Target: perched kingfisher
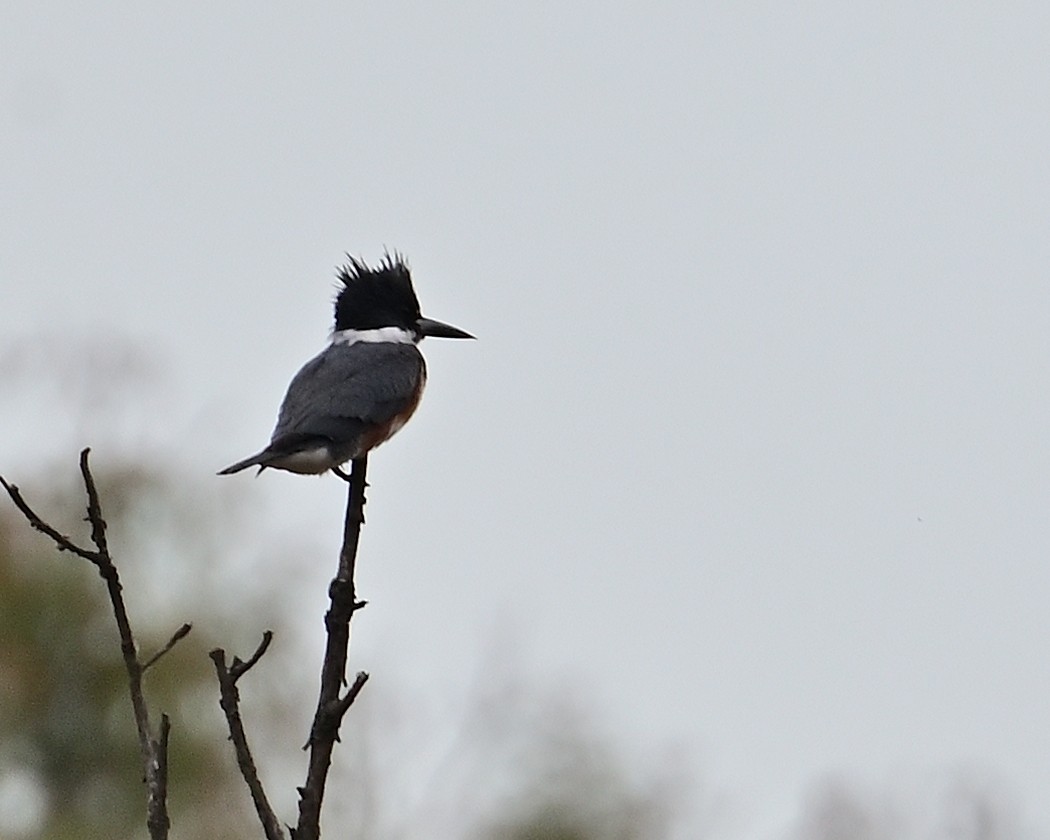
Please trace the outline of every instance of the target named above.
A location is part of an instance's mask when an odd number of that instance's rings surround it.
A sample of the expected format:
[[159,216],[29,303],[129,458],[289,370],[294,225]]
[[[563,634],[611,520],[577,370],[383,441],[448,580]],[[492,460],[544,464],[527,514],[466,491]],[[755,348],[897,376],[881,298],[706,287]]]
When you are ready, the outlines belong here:
[[251,466],[270,467],[300,474],[321,474],[329,470],[347,479],[340,465],[361,456],[393,436],[408,421],[418,406],[426,383],[426,364],[417,346],[425,336],[468,339],[475,337],[457,328],[422,316],[408,267],[400,254],[388,255],[374,268],[348,255],[349,263],[338,270],[340,284],[335,303],[335,324],[328,347],[304,365],[294,377],[283,400],[270,444],[263,450],[220,471],[219,475],[233,474]]

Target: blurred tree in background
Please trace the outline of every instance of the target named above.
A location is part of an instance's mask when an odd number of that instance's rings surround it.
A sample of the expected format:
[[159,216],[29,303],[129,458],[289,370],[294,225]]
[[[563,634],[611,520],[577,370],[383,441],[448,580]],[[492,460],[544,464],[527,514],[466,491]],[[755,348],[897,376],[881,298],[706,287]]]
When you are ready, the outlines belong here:
[[[57,840],[144,837],[144,796],[126,678],[110,606],[94,566],[72,555],[58,552],[49,540],[33,531],[11,504],[0,506],[0,835],[5,840]],[[180,607],[188,613],[198,583],[196,613],[212,608],[208,622],[196,621],[193,631],[146,674],[146,688],[154,719],[163,711],[171,715],[170,804],[174,837],[227,838],[261,836],[236,768],[217,703],[217,690],[207,651],[236,633],[236,624],[258,625],[254,600],[217,599],[200,564],[209,552],[192,548],[192,539],[215,532],[205,509],[184,504],[169,477],[177,471],[105,464],[98,458],[95,471],[138,642],[145,656],[162,647],[180,622]],[[585,714],[559,701],[559,691],[539,699],[517,686],[495,704],[473,707],[461,729],[464,742],[451,748],[462,783],[456,836],[493,840],[581,840],[603,838],[661,840],[666,834],[668,803],[659,788],[634,787],[608,746],[584,725]],[[361,792],[336,789],[325,821],[334,838],[431,837],[422,814],[383,813],[369,825],[365,816],[393,807],[382,793],[384,771],[355,755],[357,732],[337,760],[350,762],[361,770],[350,780]],[[14,477],[37,510],[64,533],[82,535],[83,498],[72,467],[42,476]],[[305,727],[314,687],[300,686],[301,720],[287,717],[279,689],[282,675],[272,661],[241,689],[261,713],[248,718],[249,736],[256,744],[279,728]],[[279,775],[302,763],[295,751],[282,759]],[[485,785],[495,775],[503,777],[503,795]],[[282,742],[291,744],[297,733],[280,732]],[[163,525],[161,510],[179,521]],[[422,810],[441,806],[424,800]]]
[[859,790],[844,779],[829,778],[816,785],[804,805],[799,823],[792,840],[1015,840],[1025,836],[1012,816],[1013,808],[1002,793],[996,793],[994,784],[987,779],[973,778],[971,773],[959,772],[934,780],[927,780],[919,791]]
[[[0,507],[0,836],[61,840],[91,837],[126,838],[143,836],[145,798],[137,741],[116,629],[102,582],[92,565],[70,554],[59,554],[49,540],[33,532],[11,504]],[[199,626],[146,675],[146,687],[155,717],[166,711],[172,719],[171,762],[171,817],[183,836],[255,837],[245,811],[230,805],[244,800],[214,707],[215,686],[206,653],[215,641]],[[127,518],[149,506],[170,506],[175,494],[159,475],[131,467],[115,470],[100,463],[96,476],[110,523],[116,532],[127,531]],[[54,479],[22,481],[23,487],[47,516],[66,533],[84,534],[82,492],[58,473]],[[146,655],[162,647],[177,626],[166,621],[167,609],[153,610],[130,585],[126,594],[140,647]],[[125,570],[137,560],[117,548],[118,561]],[[188,521],[182,524],[191,532],[196,524]],[[31,490],[48,487],[47,495]]]
[[[316,699],[316,652],[299,647],[296,630],[304,620],[320,625],[321,615],[295,616],[273,574],[240,575],[246,551],[257,570],[275,558],[256,517],[251,545],[230,551],[250,526],[204,483],[174,466],[175,458],[143,443],[148,420],[126,418],[126,402],[103,383],[123,381],[124,366],[155,385],[158,376],[135,348],[84,352],[67,340],[63,359],[0,357],[0,380],[19,374],[29,401],[72,428],[30,430],[50,441],[76,438],[64,462],[44,467],[1,467],[43,517],[76,539],[84,535],[84,503],[74,454],[83,442],[97,444],[93,464],[136,637],[145,656],[162,647],[182,621],[192,621],[195,629],[146,674],[145,686],[154,721],[164,711],[172,717],[169,796],[173,839],[262,837],[227,739],[208,650],[217,645],[246,656],[267,627],[278,631],[274,649],[240,686],[248,732],[264,782],[280,816],[291,822],[305,762],[300,751]],[[349,715],[342,749],[337,750],[322,826],[331,840],[685,840],[737,836],[724,823],[748,823],[747,814],[731,820],[677,759],[629,752],[589,714],[587,698],[535,675],[518,675],[513,654],[502,647],[494,653],[503,670],[482,662],[476,686],[466,688],[462,707],[427,721],[420,699],[371,683]],[[0,502],[0,840],[128,840],[145,837],[145,799],[136,737],[116,630],[102,582],[89,562],[58,552],[3,498]],[[788,840],[1020,840],[1007,803],[979,783],[959,782],[934,795],[920,791],[909,798],[824,783],[800,807],[797,823],[781,835]],[[113,452],[98,447],[97,428],[112,430]],[[93,411],[103,411],[103,423],[79,422]]]

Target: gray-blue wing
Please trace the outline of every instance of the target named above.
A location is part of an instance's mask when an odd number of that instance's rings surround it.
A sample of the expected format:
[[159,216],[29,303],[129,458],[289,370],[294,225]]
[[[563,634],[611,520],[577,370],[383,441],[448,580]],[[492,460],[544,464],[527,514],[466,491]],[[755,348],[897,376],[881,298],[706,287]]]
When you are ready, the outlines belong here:
[[388,422],[416,401],[425,371],[424,359],[414,344],[376,343],[359,342],[351,345],[332,345],[304,365],[293,379],[281,407],[269,450],[274,451],[292,451],[321,443],[349,451],[368,429]]

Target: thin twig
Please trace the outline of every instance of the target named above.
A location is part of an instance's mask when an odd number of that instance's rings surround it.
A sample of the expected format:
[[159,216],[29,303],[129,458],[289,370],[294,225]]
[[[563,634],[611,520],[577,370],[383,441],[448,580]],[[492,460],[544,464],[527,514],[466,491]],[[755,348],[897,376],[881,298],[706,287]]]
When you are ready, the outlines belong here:
[[226,717],[239,768],[243,778],[248,787],[267,840],[286,840],[281,824],[267,798],[248,744],[239,707],[239,694],[236,684],[239,678],[258,662],[269,646],[273,635],[268,629],[254,654],[245,662],[235,656],[228,668],[225,651],[221,647],[211,651],[210,656],[214,663],[220,687],[220,705]]
[[87,521],[91,524],[93,542],[96,546],[101,556],[110,559],[106,537],[106,523],[102,515],[100,500],[94,480],[89,467],[88,459],[90,448],[85,448],[80,455],[80,468],[88,500],[87,511]]
[[142,671],[145,672],[157,662],[166,654],[172,650],[172,648],[192,630],[192,625],[188,623],[184,623],[181,627],[176,630],[163,648],[158,651],[148,660],[142,666]]
[[25,501],[16,485],[10,484],[0,475],[0,482],[9,495],[16,506],[34,529],[49,537],[56,545],[60,551],[68,551],[81,557],[98,566],[101,561],[98,553],[83,548],[42,520]]
[[344,685],[349,643],[349,628],[353,613],[364,604],[355,600],[354,574],[360,529],[364,521],[367,455],[352,461],[343,539],[337,574],[329,587],[330,607],[325,617],[327,636],[318,703],[306,748],[310,751],[306,783],[299,790],[299,818],[297,826],[292,832],[292,840],[319,840],[321,807],[333,750],[342,719],[369,677],[364,671],[358,674],[353,685],[345,695],[339,696]]
[[[333,716],[339,720],[343,717],[355,700],[370,676],[364,671],[357,673],[354,683],[342,698],[337,701],[333,710]],[[338,733],[335,738],[338,740]]]
[[118,631],[139,742],[147,793],[147,825],[151,840],[166,840],[171,825],[167,810],[167,752],[170,724],[166,715],[162,716],[160,738],[154,738],[142,685],[143,666],[139,658],[123,598],[119,574],[110,554],[106,537],[106,525],[97,488],[89,464],[89,447],[80,452],[80,469],[87,497],[87,521],[91,527],[91,539],[95,546],[94,551],[81,547],[43,520],[22,497],[17,487],[0,477],[0,483],[32,527],[49,537],[60,551],[69,551],[91,562],[105,581]]
[[171,726],[170,718],[166,713],[162,713],[161,720],[159,738],[157,744],[158,748],[157,751],[159,764],[158,771],[158,776],[160,783],[165,791],[167,790],[168,778],[168,749]]
[[235,681],[254,666],[265,653],[272,641],[273,635],[272,631],[268,630],[264,632],[262,641],[253,654],[247,661],[243,661],[235,656],[230,670]]

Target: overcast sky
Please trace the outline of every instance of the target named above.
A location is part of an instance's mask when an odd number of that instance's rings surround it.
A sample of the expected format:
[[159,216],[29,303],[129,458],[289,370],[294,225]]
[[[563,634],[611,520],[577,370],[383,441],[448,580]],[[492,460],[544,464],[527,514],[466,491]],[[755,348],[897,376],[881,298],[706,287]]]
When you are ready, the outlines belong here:
[[[319,3],[288,10],[254,3],[100,4],[6,2],[0,32],[0,329],[8,360],[34,343],[132,347],[138,380],[90,398],[141,419],[126,439],[158,441],[204,477],[265,444],[288,378],[326,342],[335,268],[347,251],[375,261],[387,246],[408,256],[425,313],[476,333],[478,343],[426,341],[430,386],[416,419],[372,458],[370,510],[358,586],[373,604],[354,627],[357,665],[418,688],[476,668],[490,637],[507,636],[532,674],[576,684],[629,745],[682,744],[709,783],[732,796],[740,837],[764,838],[788,825],[812,782],[828,771],[876,785],[963,769],[993,779],[1037,830],[1050,833],[1050,443],[1050,235],[1050,6],[1041,2],[967,3]],[[308,602],[314,628],[334,560],[344,489],[338,480],[246,474],[220,480],[282,535],[318,546],[318,566],[272,582]],[[69,429],[76,387],[44,402],[3,400],[1,464],[110,439],[101,427]]]

